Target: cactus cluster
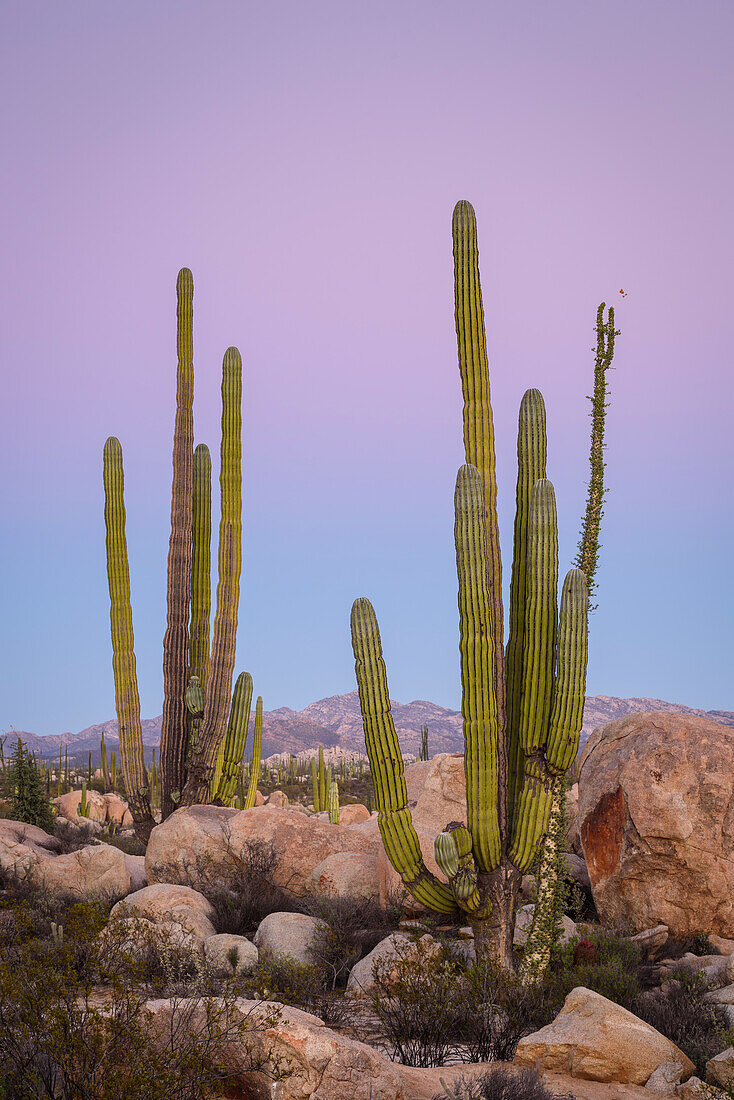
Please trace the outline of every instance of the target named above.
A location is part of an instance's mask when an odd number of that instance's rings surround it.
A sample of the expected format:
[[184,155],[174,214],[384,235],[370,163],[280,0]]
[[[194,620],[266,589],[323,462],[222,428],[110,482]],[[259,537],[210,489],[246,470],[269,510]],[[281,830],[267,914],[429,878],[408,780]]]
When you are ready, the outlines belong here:
[[[244,747],[253,685],[248,673],[240,677],[230,706],[235,657],[241,565],[241,426],[242,366],[239,350],[231,346],[224,355],[222,377],[221,510],[218,558],[219,573],[212,641],[210,648],[211,578],[211,460],[205,444],[193,448],[193,276],[185,267],[177,277],[177,394],[173,449],[173,475],[167,597],[168,613],[163,662],[164,700],[161,740],[161,807],[163,818],[180,805],[206,801],[212,795],[217,801],[232,802]],[[114,673],[123,777],[137,831],[145,838],[153,826],[150,780],[144,764],[139,699],[135,663],[126,538],[122,449],[118,440],[110,436],[104,447],[105,512]]]
[[545,411],[541,394],[532,388],[522,398],[518,429],[518,470],[508,646],[504,652],[494,435],[474,211],[468,202],[458,203],[453,216],[456,327],[463,394],[466,461],[457,474],[454,502],[467,812],[466,824],[450,822],[435,842],[435,860],[448,881],[444,882],[426,868],[408,807],[402,757],[391,713],[387,679],[376,615],[368,599],[359,598],[352,608],[351,627],[357,682],[383,843],[388,855],[409,890],[424,906],[442,913],[464,910],[474,926],[477,949],[510,966],[517,877],[534,866],[547,831],[554,786],[576,756],[582,720],[586,672],[588,595],[585,574],[576,567],[566,575],[558,609],[558,538],[554,488],[546,476]]

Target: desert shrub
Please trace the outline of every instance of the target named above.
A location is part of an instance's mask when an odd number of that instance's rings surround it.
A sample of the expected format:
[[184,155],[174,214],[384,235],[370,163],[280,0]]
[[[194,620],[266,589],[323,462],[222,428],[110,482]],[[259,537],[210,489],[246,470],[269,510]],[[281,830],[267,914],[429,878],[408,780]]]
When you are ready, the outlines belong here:
[[432,945],[425,946],[420,942],[397,947],[397,955],[390,959],[376,962],[373,968],[374,983],[369,992],[370,1007],[378,1020],[391,1057],[409,1066],[441,1066],[457,1050],[462,1021],[467,1007],[461,1003],[463,991],[458,980],[455,962],[443,950]]
[[327,974],[332,989],[345,985],[353,965],[370,952],[382,940],[399,926],[401,907],[388,904],[386,908],[381,907],[376,900],[351,897],[335,898],[311,898],[305,902],[305,907],[311,915],[319,919],[320,923],[311,947],[311,954],[315,964]]
[[512,1068],[499,1067],[494,1070],[468,1080],[463,1078],[451,1086],[444,1086],[444,1091],[434,1097],[434,1100],[574,1100],[570,1094],[561,1095],[550,1090],[543,1082],[536,1069],[525,1067]]
[[728,1019],[722,1006],[706,1001],[703,997],[710,987],[704,975],[680,970],[676,976],[676,980],[668,982],[662,989],[644,992],[637,998],[632,1007],[634,1013],[672,1041],[695,1063],[697,1075],[704,1076],[707,1061],[727,1046],[734,1043],[734,1035],[728,1027]]
[[559,1004],[576,985],[588,988],[630,1010],[640,992],[639,971],[642,956],[639,948],[620,934],[599,927],[585,931],[584,939],[594,944],[597,950],[597,963],[573,964],[573,951],[580,937],[572,937],[569,943],[554,950],[549,981],[555,992]]
[[151,1028],[145,1014],[142,995],[118,983],[109,988],[103,1004],[97,1004],[88,989],[79,991],[63,974],[45,967],[37,958],[18,968],[0,962],[0,1071],[3,1083],[3,1100],[117,1100],[122,1095],[128,1100],[206,1100],[242,1074],[243,1068],[259,1069],[263,1062],[255,1056],[234,1072],[227,1067],[226,1048],[234,1040],[245,1051],[254,1025],[235,1010],[234,998],[188,997],[171,1005],[171,1015],[164,1028]]
[[218,853],[216,859],[206,854],[199,855],[191,868],[175,864],[161,869],[160,874],[166,881],[191,886],[206,896],[216,912],[214,923],[218,933],[227,933],[252,937],[263,919],[272,912],[301,912],[303,904],[291,891],[274,883],[274,875],[278,861],[272,844],[253,840],[239,851],[229,842],[223,853]]
[[115,832],[110,832],[103,835],[104,842],[118,848],[128,855],[145,855],[146,849],[145,843],[135,834],[129,834],[125,835]]
[[236,986],[240,994],[260,1000],[276,1000],[282,1004],[298,1007],[320,1017],[327,1026],[340,1027],[347,1021],[348,1007],[341,996],[329,989],[329,973],[317,964],[303,964],[287,955],[262,952],[256,967],[237,979]]
[[519,1041],[523,1036],[549,1023],[557,1013],[558,1005],[554,991],[544,984],[531,987],[522,984],[518,976],[486,962],[476,962],[459,976],[460,991],[459,1004],[465,1010],[457,1016],[457,1036],[465,1050],[465,1060],[474,1062],[485,1061],[511,1061],[515,1054]]

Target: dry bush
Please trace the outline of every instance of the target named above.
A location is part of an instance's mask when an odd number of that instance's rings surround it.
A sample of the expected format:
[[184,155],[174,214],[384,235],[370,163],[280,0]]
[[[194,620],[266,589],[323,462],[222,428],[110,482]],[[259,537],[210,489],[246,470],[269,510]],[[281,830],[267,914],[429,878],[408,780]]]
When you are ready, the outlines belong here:
[[304,908],[320,922],[310,950],[314,963],[328,975],[330,988],[334,989],[345,986],[353,966],[399,926],[401,911],[399,906],[389,905],[385,909],[373,898],[366,899],[351,897],[329,898],[315,897],[304,900]]
[[543,1082],[537,1070],[525,1067],[513,1069],[501,1067],[480,1076],[469,1079],[462,1078],[452,1086],[444,1086],[444,1092],[435,1096],[433,1100],[574,1100],[570,1093],[561,1095],[551,1091]]

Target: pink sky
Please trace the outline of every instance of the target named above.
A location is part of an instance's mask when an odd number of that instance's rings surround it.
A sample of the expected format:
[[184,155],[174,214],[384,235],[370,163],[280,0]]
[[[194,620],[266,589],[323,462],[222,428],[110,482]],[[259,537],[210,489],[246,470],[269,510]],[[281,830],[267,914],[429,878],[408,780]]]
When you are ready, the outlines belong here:
[[733,9],[729,2],[515,3],[146,3],[23,2],[4,3],[0,17],[2,189],[2,572],[5,582],[0,725],[46,733],[79,728],[114,714],[102,521],[101,448],[108,433],[120,436],[125,453],[134,621],[144,715],[159,714],[174,388],[176,270],[187,264],[195,278],[196,433],[217,452],[221,354],[230,343],[240,347],[244,363],[244,565],[237,667],[250,669],[267,707],[294,706],[355,687],[347,621],[354,596],[371,596],[381,622],[393,696],[459,706],[459,687],[451,508],[455,471],[462,459],[460,393],[454,337],[450,219],[455,200],[468,197],[477,208],[496,424],[505,564],[509,570],[517,406],[525,387],[539,386],[548,405],[549,467],[560,507],[562,572],[571,561],[584,498],[594,314],[601,298],[616,304],[621,328],[609,419],[608,499],[588,683],[590,693],[655,696],[695,706],[731,708],[732,385],[731,348]]

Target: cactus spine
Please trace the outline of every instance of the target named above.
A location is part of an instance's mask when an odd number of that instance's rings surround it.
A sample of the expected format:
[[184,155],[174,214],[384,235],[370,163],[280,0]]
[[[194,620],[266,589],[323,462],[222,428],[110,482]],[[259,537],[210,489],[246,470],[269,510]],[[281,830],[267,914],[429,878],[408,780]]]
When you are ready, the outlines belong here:
[[237,679],[233,694],[227,733],[222,745],[222,750],[217,760],[217,765],[212,783],[212,800],[224,806],[232,806],[237,784],[237,778],[244,753],[248,728],[253,688],[252,676],[244,671]]
[[210,669],[205,696],[205,703],[198,743],[190,755],[188,777],[182,801],[185,806],[206,800],[216,763],[218,750],[225,733],[235,657],[241,563],[241,423],[242,364],[239,351],[231,346],[224,355],[222,385],[222,429],[220,482],[221,492],[221,514],[218,559],[219,572]]
[[245,808],[254,807],[257,793],[257,786],[260,773],[262,745],[263,717],[263,703],[262,698],[258,697],[256,703],[254,731],[253,756],[251,764],[248,790],[245,801]]
[[338,825],[340,818],[339,792],[337,782],[333,781],[329,787],[328,802],[329,823]]
[[167,573],[167,625],[163,646],[163,681],[164,693],[160,756],[162,787],[161,807],[163,816],[168,816],[179,800],[185,777],[188,718],[185,699],[189,670],[189,618],[192,554],[193,458],[193,277],[190,269],[182,268],[177,277],[177,390],[172,462],[173,466],[171,520]]
[[437,863],[448,879],[448,887],[426,869],[406,802],[402,759],[390,712],[389,695],[376,618],[368,600],[356,600],[352,612],[352,639],[361,707],[382,837],[389,857],[410,891],[426,906],[443,913],[463,908],[473,924],[477,953],[512,967],[512,939],[517,878],[534,863],[547,830],[555,781],[568,768],[577,750],[585,688],[587,588],[583,571],[573,568],[565,579],[559,619],[557,612],[558,550],[554,488],[545,477],[546,448],[544,407],[539,392],[528,390],[521,405],[518,438],[518,479],[508,659],[505,665],[502,637],[501,567],[497,521],[494,441],[474,213],[469,203],[458,203],[453,218],[457,338],[464,399],[464,436],[467,464],[458,471],[455,496],[455,536],[459,599],[460,644],[468,826],[450,822],[434,843]]
[[124,476],[121,444],[115,437],[109,437],[104,448],[103,478],[104,482],[107,565],[110,600],[110,616],[118,729],[123,776],[130,809],[137,834],[146,842],[154,823],[150,805],[148,779],[144,763],[139,698],[135,661],[128,559],[125,531]]

